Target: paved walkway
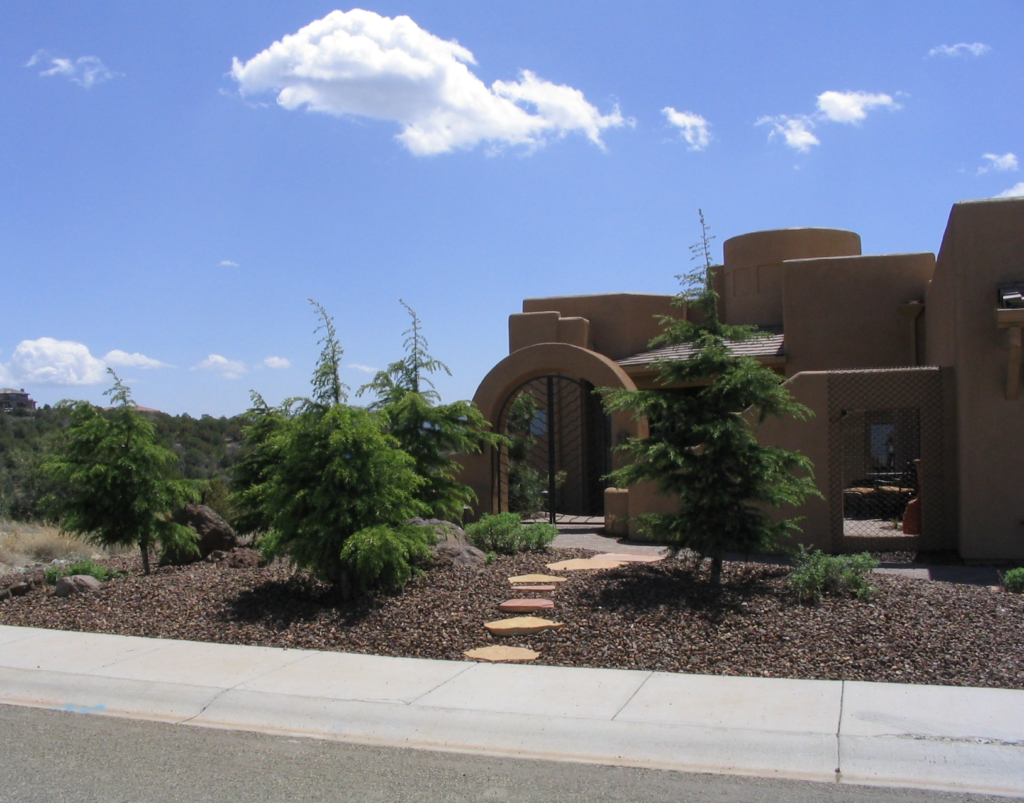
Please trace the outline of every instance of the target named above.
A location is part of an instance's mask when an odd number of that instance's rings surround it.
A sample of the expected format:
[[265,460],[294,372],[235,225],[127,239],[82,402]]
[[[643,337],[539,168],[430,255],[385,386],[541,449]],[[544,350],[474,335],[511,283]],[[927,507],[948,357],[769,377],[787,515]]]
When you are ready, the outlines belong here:
[[1017,795],[1024,795],[1024,691],[844,682],[702,676],[639,671],[486,664],[198,643],[0,626],[0,703],[184,724],[372,744],[688,771]]

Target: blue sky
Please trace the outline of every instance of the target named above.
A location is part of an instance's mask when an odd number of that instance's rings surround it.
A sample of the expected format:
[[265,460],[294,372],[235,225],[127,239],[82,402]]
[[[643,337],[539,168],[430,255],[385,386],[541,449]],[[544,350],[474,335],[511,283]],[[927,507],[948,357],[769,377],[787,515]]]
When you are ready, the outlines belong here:
[[793,226],[830,226],[858,231],[866,253],[937,251],[952,203],[1024,191],[1024,50],[1024,4],[1013,2],[503,2],[375,2],[358,11],[317,2],[68,2],[5,0],[0,24],[0,384],[26,388],[42,404],[69,397],[101,401],[109,364],[130,382],[138,403],[173,413],[229,415],[246,409],[251,387],[273,402],[306,392],[318,349],[311,297],[333,314],[345,352],[344,378],[354,389],[399,355],[407,320],[400,297],[419,312],[433,353],[454,372],[436,382],[446,400],[471,397],[484,374],[507,353],[507,319],[524,297],[614,291],[673,293],[698,233],[697,208],[702,208],[719,241],[748,231]]

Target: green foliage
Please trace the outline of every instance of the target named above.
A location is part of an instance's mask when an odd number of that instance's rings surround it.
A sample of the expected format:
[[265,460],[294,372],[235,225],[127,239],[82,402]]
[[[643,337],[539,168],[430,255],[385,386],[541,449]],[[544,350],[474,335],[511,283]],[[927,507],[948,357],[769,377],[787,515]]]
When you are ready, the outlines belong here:
[[557,527],[548,523],[536,523],[524,525],[517,514],[508,512],[494,515],[486,514],[478,521],[466,526],[467,539],[475,546],[483,551],[511,554],[527,551],[537,551],[546,548],[558,534]]
[[457,480],[461,467],[452,455],[480,453],[484,443],[498,444],[501,438],[489,432],[489,426],[477,407],[467,400],[443,405],[429,375],[441,371],[451,375],[448,367],[428,353],[420,319],[405,302],[401,302],[412,319],[411,327],[404,332],[405,357],[377,373],[372,381],[359,389],[357,396],[371,391],[376,397],[369,407],[380,417],[385,431],[394,437],[402,449],[413,458],[415,471],[423,481],[415,497],[424,504],[432,517],[454,521],[462,521],[464,508],[476,500],[474,491]]
[[712,559],[711,583],[719,583],[722,554],[729,551],[750,554],[777,551],[789,530],[797,527],[794,520],[772,521],[769,509],[802,503],[808,496],[819,495],[813,483],[811,462],[799,453],[759,445],[747,416],[763,421],[767,416],[807,417],[811,412],[791,399],[781,376],[752,358],[737,355],[729,348],[728,341],[748,341],[759,336],[753,327],[727,325],[720,322],[708,231],[701,213],[702,240],[692,249],[700,268],[679,278],[683,287],[673,303],[688,313],[681,318],[662,317],[663,333],[651,342],[651,348],[689,344],[695,351],[689,359],[664,358],[656,363],[663,389],[607,392],[605,399],[608,411],[627,411],[650,422],[650,437],[630,440],[623,447],[633,460],[610,476],[622,488],[653,480],[660,493],[676,496],[680,506],[671,514],[639,516],[640,527],[650,536]]
[[532,394],[524,392],[516,398],[509,408],[506,425],[508,442],[508,509],[525,517],[536,516],[545,509],[544,492],[548,490],[546,479],[528,461],[536,440],[532,429],[537,408],[536,400]]
[[188,528],[172,522],[169,514],[196,498],[194,490],[188,482],[168,478],[176,462],[175,454],[158,442],[154,425],[137,412],[129,390],[110,368],[115,384],[103,394],[110,396],[116,407],[108,416],[87,402],[62,402],[58,407],[71,421],[61,433],[54,451],[45,458],[41,471],[57,488],[50,501],[51,508],[60,518],[61,530],[105,546],[137,545],[141,550],[145,574],[150,572],[149,549],[156,544],[177,553],[198,553],[195,534]]
[[497,553],[493,551],[489,551],[485,557],[485,565],[490,565],[494,563],[497,559]]
[[115,578],[122,577],[127,573],[113,570],[89,560],[85,560],[64,566],[51,567],[45,571],[45,579],[48,584],[53,585],[62,577],[67,577],[75,575],[88,575],[102,582]]
[[1006,590],[1015,593],[1024,593],[1024,567],[1010,569],[1003,576],[1003,583]]
[[789,580],[791,586],[804,601],[814,601],[825,595],[853,594],[860,598],[869,598],[876,591],[866,575],[879,564],[869,553],[850,555],[827,555],[818,550],[807,551],[802,547],[797,556],[797,567],[791,574]]
[[416,474],[414,459],[400,449],[396,439],[383,430],[381,420],[366,409],[351,407],[343,403],[344,393],[337,377],[341,352],[332,322],[321,307],[313,302],[321,317],[323,350],[313,378],[313,399],[289,399],[278,407],[270,407],[254,392],[254,406],[248,411],[243,432],[247,447],[235,473],[233,502],[238,508],[242,530],[264,533],[257,544],[267,558],[282,556],[324,580],[345,588],[352,582],[348,561],[341,557],[346,541],[358,532],[381,525],[392,528],[425,511],[415,497],[424,481]]
[[402,590],[412,577],[422,573],[417,564],[429,563],[432,559],[431,547],[437,540],[430,528],[412,526],[395,528],[379,525],[356,532],[347,539],[341,552],[341,559],[348,566],[357,589],[363,592],[377,588],[389,591]]

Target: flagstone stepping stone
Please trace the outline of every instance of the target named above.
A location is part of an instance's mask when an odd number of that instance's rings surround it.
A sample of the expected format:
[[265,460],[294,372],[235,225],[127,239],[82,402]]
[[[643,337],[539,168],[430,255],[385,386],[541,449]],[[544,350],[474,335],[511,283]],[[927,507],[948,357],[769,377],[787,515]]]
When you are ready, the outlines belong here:
[[667,556],[663,554],[648,554],[626,553],[604,553],[598,556],[598,559],[625,562],[636,562],[651,563],[665,560]]
[[567,578],[563,577],[540,574],[526,574],[528,575],[514,576],[509,578],[510,584],[533,583],[562,583],[567,581]]
[[495,645],[486,647],[469,650],[463,653],[466,657],[487,662],[506,662],[529,661],[535,660],[540,657],[539,653],[527,648]]
[[498,610],[508,613],[528,613],[541,610],[553,610],[554,604],[551,600],[532,598],[525,599],[511,599],[501,603]]
[[590,558],[588,559],[574,559],[557,562],[558,563],[547,564],[547,568],[556,571],[570,571],[611,569],[622,567],[624,563],[620,561],[605,560],[597,558]]
[[551,592],[557,590],[557,586],[553,584],[545,584],[541,585],[515,585],[513,590],[521,592]]
[[527,616],[523,616],[489,622],[484,625],[487,630],[494,635],[499,636],[531,635],[551,629],[562,628],[563,624],[550,621],[542,618]]

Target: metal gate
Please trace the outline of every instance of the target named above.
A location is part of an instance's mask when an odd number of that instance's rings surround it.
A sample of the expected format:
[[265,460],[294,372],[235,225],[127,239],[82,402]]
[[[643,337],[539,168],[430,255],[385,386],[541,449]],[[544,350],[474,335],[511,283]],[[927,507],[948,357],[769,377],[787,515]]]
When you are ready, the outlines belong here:
[[559,375],[546,375],[524,382],[507,397],[498,419],[498,431],[509,439],[509,444],[498,449],[496,472],[498,510],[514,512],[528,518],[544,517],[552,522],[604,516],[604,491],[608,484],[604,478],[611,469],[611,425],[591,384]]

